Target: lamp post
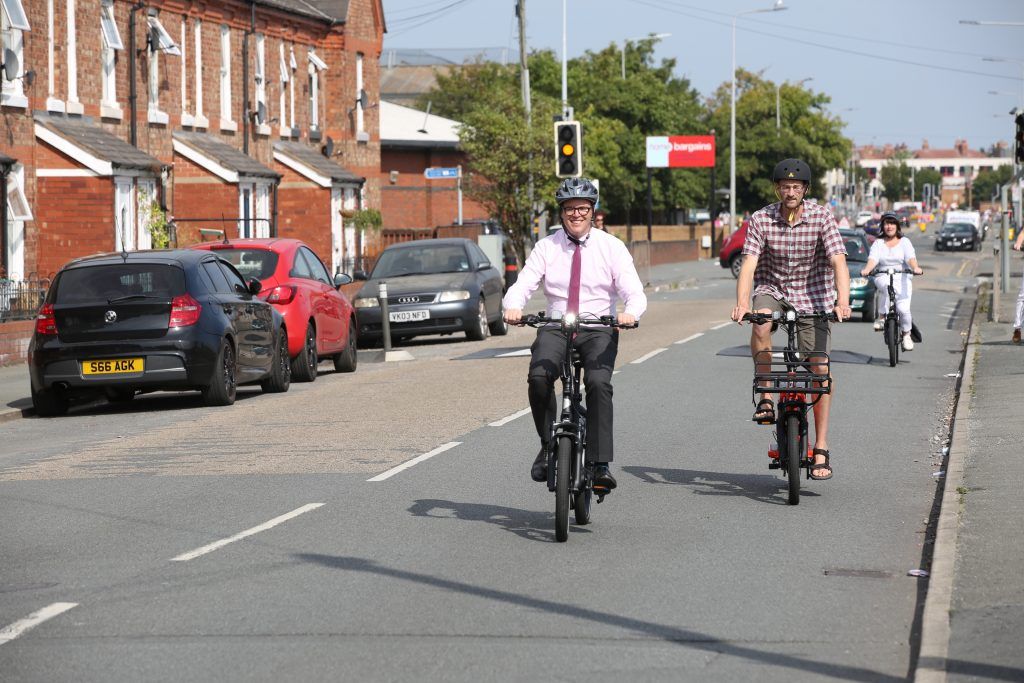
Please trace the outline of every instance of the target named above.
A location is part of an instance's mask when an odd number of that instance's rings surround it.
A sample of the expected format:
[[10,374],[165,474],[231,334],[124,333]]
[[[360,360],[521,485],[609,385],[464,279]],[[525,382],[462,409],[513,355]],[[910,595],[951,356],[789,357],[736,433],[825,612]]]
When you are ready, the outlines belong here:
[[[1024,106],[1024,61],[1015,59],[1007,58],[984,57],[983,61],[991,62],[1014,63],[1020,66],[1022,70],[1022,74],[1021,78],[1022,82],[1022,106]],[[999,94],[997,91],[989,91],[993,94]]]
[[[780,97],[781,84],[776,84],[776,121],[777,135],[781,135]],[[795,86],[799,87],[808,81],[813,80],[813,77],[808,77],[796,82]]]
[[626,58],[626,50],[629,42],[633,42],[647,39],[656,40],[672,36],[672,33],[654,33],[652,32],[645,36],[633,38],[628,38],[623,40],[621,52],[621,76],[624,80],[626,76],[626,68],[625,64]]
[[1024,27],[1024,22],[993,21],[968,20],[962,19],[958,22],[965,25],[988,26],[1001,26]]
[[737,21],[740,16],[751,14],[786,10],[782,0],[777,0],[771,8],[767,8],[743,11],[733,15],[731,26],[731,62],[732,66],[731,77],[730,136],[730,217],[729,234],[734,230],[736,216],[736,174],[735,170],[736,160],[735,150],[736,144],[735,138],[736,118],[735,114],[736,104],[736,27]]

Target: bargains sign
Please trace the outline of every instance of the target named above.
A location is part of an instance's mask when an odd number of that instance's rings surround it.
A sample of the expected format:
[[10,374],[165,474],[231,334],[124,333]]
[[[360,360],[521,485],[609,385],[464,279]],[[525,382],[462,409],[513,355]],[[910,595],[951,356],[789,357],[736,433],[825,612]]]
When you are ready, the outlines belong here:
[[715,136],[669,136],[667,137],[646,137],[646,167],[653,168],[713,167],[715,163]]

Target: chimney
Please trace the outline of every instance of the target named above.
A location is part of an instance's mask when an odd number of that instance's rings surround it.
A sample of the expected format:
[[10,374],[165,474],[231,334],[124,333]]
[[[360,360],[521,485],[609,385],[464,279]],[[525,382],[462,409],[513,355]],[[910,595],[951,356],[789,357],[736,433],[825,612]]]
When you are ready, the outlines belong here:
[[929,144],[927,139],[923,139],[922,141],[921,150],[928,150],[929,148]]
[[959,156],[966,156],[969,149],[967,141],[964,139],[958,139],[955,143],[955,147],[956,151]]

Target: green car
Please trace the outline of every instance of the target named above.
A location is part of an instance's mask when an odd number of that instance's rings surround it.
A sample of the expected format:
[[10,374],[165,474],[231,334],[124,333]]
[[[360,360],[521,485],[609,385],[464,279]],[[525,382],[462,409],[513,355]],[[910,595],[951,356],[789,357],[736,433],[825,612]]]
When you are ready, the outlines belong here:
[[852,310],[860,312],[864,321],[870,322],[874,320],[877,312],[876,289],[873,279],[861,276],[860,272],[868,260],[870,248],[866,235],[862,230],[841,228],[840,233],[843,239],[847,253],[847,262],[850,273],[850,302]]

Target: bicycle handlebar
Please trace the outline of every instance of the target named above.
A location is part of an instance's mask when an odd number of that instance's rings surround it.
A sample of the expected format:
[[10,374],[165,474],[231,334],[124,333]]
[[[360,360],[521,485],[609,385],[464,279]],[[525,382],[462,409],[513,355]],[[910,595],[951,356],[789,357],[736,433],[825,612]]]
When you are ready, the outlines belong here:
[[616,316],[597,316],[590,314],[583,314],[578,317],[571,318],[567,316],[560,318],[549,318],[543,313],[535,315],[529,314],[525,315],[518,321],[510,324],[521,326],[528,326],[536,328],[557,324],[567,329],[577,327],[581,325],[601,325],[621,329],[636,329],[639,325],[639,321],[632,324],[621,324],[617,322]]
[[770,322],[789,323],[794,323],[800,320],[823,320],[831,322],[838,322],[838,318],[835,312],[830,312],[800,313],[793,311],[779,312],[781,311],[774,311],[770,313],[764,313],[752,312],[744,314],[741,320],[757,324],[762,324]]
[[876,268],[866,275],[869,277],[879,275],[894,274],[908,274],[920,276],[921,275],[910,269],[900,269],[890,268],[882,269]]

